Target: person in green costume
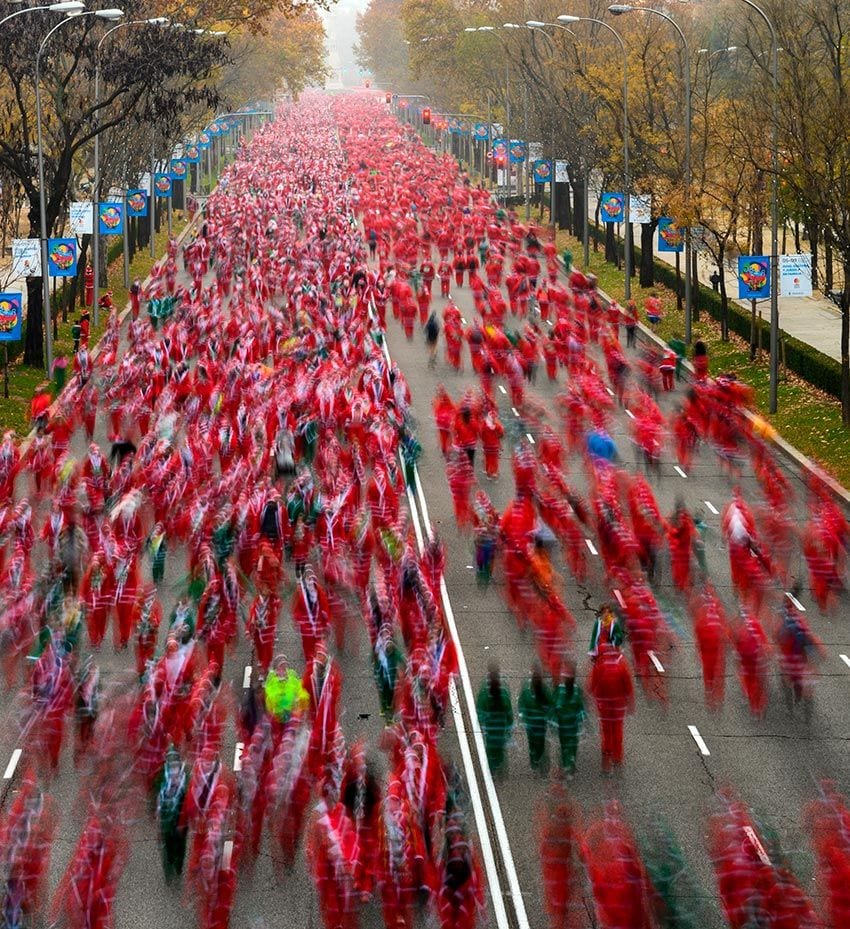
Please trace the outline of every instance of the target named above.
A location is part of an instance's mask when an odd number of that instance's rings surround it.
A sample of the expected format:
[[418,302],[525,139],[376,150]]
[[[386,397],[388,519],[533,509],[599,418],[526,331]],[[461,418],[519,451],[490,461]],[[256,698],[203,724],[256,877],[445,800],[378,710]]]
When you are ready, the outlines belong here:
[[518,713],[525,726],[528,741],[529,761],[532,770],[540,770],[544,764],[546,752],[546,738],[548,723],[553,707],[551,690],[545,685],[539,666],[535,666],[530,677],[523,686],[518,701]]
[[279,655],[275,660],[274,664],[265,681],[264,690],[265,705],[268,713],[284,723],[288,720],[294,711],[298,709],[304,709],[309,703],[309,696],[302,684],[300,678],[293,669],[289,668],[285,656]]
[[506,761],[506,747],[511,735],[514,721],[511,696],[508,687],[502,683],[497,665],[492,664],[489,669],[487,678],[482,684],[476,700],[477,716],[482,729],[489,766],[493,773],[498,773],[503,769]]
[[188,772],[175,747],[171,746],[167,751],[165,763],[158,779],[156,803],[156,808],[162,846],[163,866],[166,883],[169,884],[182,875],[187,843],[187,827],[182,821],[182,812],[188,786]]
[[557,729],[560,747],[561,765],[566,775],[571,776],[575,774],[578,746],[586,715],[582,691],[575,681],[573,671],[569,670],[563,675],[556,688],[553,700],[552,720]]

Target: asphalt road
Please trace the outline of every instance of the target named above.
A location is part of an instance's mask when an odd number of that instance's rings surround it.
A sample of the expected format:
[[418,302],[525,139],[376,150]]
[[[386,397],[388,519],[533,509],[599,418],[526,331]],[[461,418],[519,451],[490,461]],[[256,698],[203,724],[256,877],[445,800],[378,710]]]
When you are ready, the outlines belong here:
[[[588,818],[598,815],[605,800],[617,798],[639,836],[669,828],[685,853],[688,901],[700,927],[723,926],[706,840],[709,817],[724,785],[731,785],[777,839],[803,886],[815,895],[810,847],[803,826],[804,807],[816,797],[818,781],[830,777],[841,792],[850,793],[846,709],[850,692],[850,669],[840,656],[850,654],[845,601],[831,616],[821,616],[807,594],[800,595],[810,621],[827,648],[810,720],[787,711],[774,673],[766,718],[752,719],[738,685],[733,655],[727,656],[727,700],[717,713],[706,709],[687,609],[670,582],[669,564],[663,563],[655,589],[677,623],[677,638],[658,654],[669,699],[662,705],[638,692],[636,713],[626,723],[626,766],[614,777],[602,776],[597,725],[593,717],[580,749],[577,776],[566,786]],[[498,660],[515,700],[534,659],[534,644],[503,605],[501,576],[485,591],[475,583],[471,537],[457,530],[430,405],[437,383],[444,383],[455,398],[477,382],[468,367],[458,376],[440,359],[434,371],[427,368],[424,338],[419,331],[409,343],[389,313],[388,350],[408,378],[423,451],[419,464],[422,495],[413,497],[420,532],[427,533],[422,504],[447,547],[446,588],[473,689],[477,691],[490,661]],[[535,929],[546,926],[534,821],[557,769],[538,775],[529,768],[524,732],[515,731],[507,773],[495,780],[495,794],[508,841],[499,836],[472,732],[459,735],[451,715],[441,742],[442,754],[473,775],[488,825],[487,836],[497,855],[498,884],[491,887],[483,925],[499,926],[491,894],[498,896],[516,926],[510,871],[512,861],[529,923]],[[167,887],[163,879],[155,827],[145,812],[128,823],[130,858],[119,886],[115,925],[169,929],[194,924],[193,904],[181,888]],[[730,609],[735,607],[718,515],[730,498],[732,485],[711,449],[701,449],[686,477],[677,471],[668,448],[659,477],[650,478],[663,513],[670,514],[679,496],[708,523],[707,557],[710,576]],[[265,845],[252,874],[241,876],[231,926],[320,926],[311,879],[301,854],[293,872],[282,878],[270,848]],[[365,738],[379,764],[382,725],[364,632],[362,641],[336,653],[344,676],[342,725],[348,741]],[[60,817],[50,857],[50,891],[56,887],[79,835],[86,803],[79,796],[80,774],[67,747],[50,792]],[[564,600],[580,626],[576,638],[580,684],[587,678],[586,646],[598,607],[611,599],[599,559],[588,551],[590,572],[587,584],[578,586],[562,564]],[[0,694],[0,772],[18,746],[24,752],[14,777],[0,784],[6,806],[14,795],[31,746],[15,736],[21,702],[14,691]],[[129,685],[131,656],[106,644],[96,654],[107,689]],[[249,641],[243,635],[225,665],[225,675],[234,705],[241,697],[245,667],[252,663]],[[500,479],[487,482],[477,460],[478,479],[500,509],[513,498],[509,442],[504,442]],[[162,599],[164,617],[169,616],[185,573],[182,556],[170,552]],[[614,438],[627,465],[638,467],[625,412],[617,411]],[[564,383],[550,384],[541,370],[531,393],[547,406],[553,427],[560,432],[553,400]],[[300,643],[285,609],[276,650],[300,659]],[[798,475],[782,461],[794,492],[793,512],[801,527],[806,519],[805,489]],[[575,925],[592,925],[587,888],[575,899]],[[763,503],[756,478],[748,470],[740,482],[750,503]],[[474,318],[470,290],[460,288],[453,295],[466,320]],[[506,425],[516,419],[507,395],[496,389],[501,418]],[[225,763],[232,765],[236,739],[231,717],[224,752]],[[383,925],[378,906],[368,906],[362,925]],[[582,468],[573,463],[570,476],[580,493],[586,490]],[[669,413],[681,395],[681,386],[661,403]],[[696,727],[710,754],[703,755],[688,727]],[[108,450],[105,421],[100,420],[96,440]],[[86,446],[78,436],[73,450],[82,459]],[[458,682],[460,708],[466,713],[463,681]],[[805,573],[797,551],[794,573]],[[517,423],[518,437],[534,431]]]

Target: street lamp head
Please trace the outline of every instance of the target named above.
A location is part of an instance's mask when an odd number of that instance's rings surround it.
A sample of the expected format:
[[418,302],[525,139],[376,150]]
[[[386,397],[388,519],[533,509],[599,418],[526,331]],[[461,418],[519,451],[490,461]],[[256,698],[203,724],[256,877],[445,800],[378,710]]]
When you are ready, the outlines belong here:
[[107,21],[116,21],[124,17],[124,11],[118,8],[107,8],[107,9],[95,11],[94,14],[97,17]]
[[54,3],[49,6],[49,11],[70,14],[75,14],[80,12],[85,9],[85,3],[80,0],[61,0],[63,1]]
[[146,20],[146,23],[150,25],[169,25],[169,20],[165,17],[154,17]]
[[569,14],[562,14],[557,17],[557,21],[564,23],[576,23],[581,21],[582,17],[577,16]]
[[479,31],[477,27],[469,26],[470,27],[465,27],[463,31],[467,33],[471,33]]
[[512,23],[508,22],[503,24],[503,28],[510,29],[519,29],[523,28],[520,24]]
[[611,4],[608,8],[608,12],[614,15],[622,15],[633,11],[635,8],[629,4]]
[[479,26],[476,31],[481,32],[491,32],[495,31],[495,26]]
[[544,28],[547,24],[542,21],[529,20],[524,24],[530,28]]

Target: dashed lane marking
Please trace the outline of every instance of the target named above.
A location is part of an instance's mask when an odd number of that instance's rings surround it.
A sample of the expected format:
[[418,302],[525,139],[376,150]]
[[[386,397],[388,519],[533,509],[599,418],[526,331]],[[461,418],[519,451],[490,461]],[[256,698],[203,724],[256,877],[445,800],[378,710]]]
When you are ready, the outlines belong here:
[[710,752],[696,725],[689,725],[688,729],[703,756],[709,756]]
[[4,780],[11,780],[14,775],[16,769],[22,754],[22,748],[16,748],[13,752],[9,762],[4,772],[3,777]]

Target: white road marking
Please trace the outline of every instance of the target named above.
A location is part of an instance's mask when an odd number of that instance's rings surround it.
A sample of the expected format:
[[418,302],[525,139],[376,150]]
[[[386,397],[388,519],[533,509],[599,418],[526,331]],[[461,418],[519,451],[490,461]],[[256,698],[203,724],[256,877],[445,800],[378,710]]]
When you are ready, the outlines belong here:
[[681,477],[685,479],[687,478],[687,474],[685,472],[679,465],[674,465],[674,469]]
[[[469,742],[470,734],[475,745],[491,812],[494,830],[501,851],[509,889],[505,895],[511,899],[518,929],[529,929],[529,923],[512,853],[498,797],[493,782],[480,729],[473,724],[471,734],[466,731],[454,676],[449,680],[449,693],[454,725],[460,736],[459,743],[470,801],[472,806],[495,917],[497,929],[508,929],[509,923],[488,825],[483,806]],[[467,711],[472,722],[477,719],[475,697],[444,578],[441,577],[440,590],[447,625],[456,649],[458,665]],[[419,523],[419,509],[416,503],[417,498],[421,507],[422,521],[429,538],[433,538],[433,531],[418,470],[414,464],[416,499],[412,488],[408,487],[407,492],[415,534],[420,551],[424,551],[424,539]],[[383,338],[383,347],[386,358],[391,363],[387,340]]]
[[465,318],[461,317],[462,324],[465,325],[467,324],[467,320]]
[[709,756],[710,752],[706,744],[696,726],[689,724],[688,729],[703,756]]
[[253,670],[252,665],[247,665],[244,670],[243,677],[243,689],[248,689],[251,685],[252,672]]
[[507,395],[507,392],[504,386],[500,384],[499,386],[498,384],[498,389],[500,390],[503,395]]
[[755,832],[750,826],[746,826],[742,829],[753,846],[759,858],[765,866],[770,866],[771,864],[769,857],[767,853]]
[[474,568],[474,566],[472,565],[466,565],[466,568],[469,570],[473,570]]
[[634,420],[635,418],[634,414],[628,409],[626,409],[625,412],[627,416]]
[[598,555],[598,552],[595,547],[592,541],[586,538],[585,540],[586,544],[592,555]]
[[22,753],[22,748],[16,748],[13,752],[9,762],[5,770],[3,777],[4,780],[11,780],[14,774]]
[[515,407],[511,407],[512,411],[515,416],[519,417],[520,414],[519,413]]
[[237,742],[235,748],[233,767],[234,772],[240,772],[242,769],[242,756],[244,748],[244,742]]
[[850,667],[850,657],[849,657],[845,654],[840,654],[839,656],[844,663],[849,667]]
[[613,591],[614,595],[618,602],[618,603],[622,609],[625,609],[626,605],[623,597],[619,589],[614,589]]
[[657,671],[662,674],[664,673],[664,668],[660,661],[653,651],[650,650],[648,653],[649,657]]
[[535,443],[535,441],[533,437],[530,433],[526,433],[526,437],[533,446]]
[[227,840],[224,844],[223,851],[222,866],[223,870],[230,870],[232,858],[234,844],[232,840]]
[[605,387],[606,391],[609,395],[613,397],[614,396],[614,392],[612,391],[610,387]]
[[[470,734],[475,745],[491,812],[496,838],[501,852],[507,878],[509,896],[515,912],[518,929],[529,929],[529,923],[504,820],[490,770],[481,730],[473,724],[473,733],[466,733],[454,676],[450,680],[449,693],[455,727],[462,736],[459,741],[469,794],[475,816],[477,831],[498,929],[507,929],[509,924],[501,889],[501,884],[495,860],[468,741]],[[475,697],[446,585],[445,578],[441,576],[440,591],[447,625],[456,649],[459,675],[470,720],[477,720]],[[418,469],[414,467],[415,487],[423,524],[430,539],[434,536]],[[415,503],[411,508],[416,534],[420,535]]]
[[795,607],[801,612],[806,612],[806,609],[800,602],[792,593],[786,591],[786,595]]
[[711,513],[715,515],[719,515],[719,512],[715,506],[709,501],[704,501],[705,505]]

